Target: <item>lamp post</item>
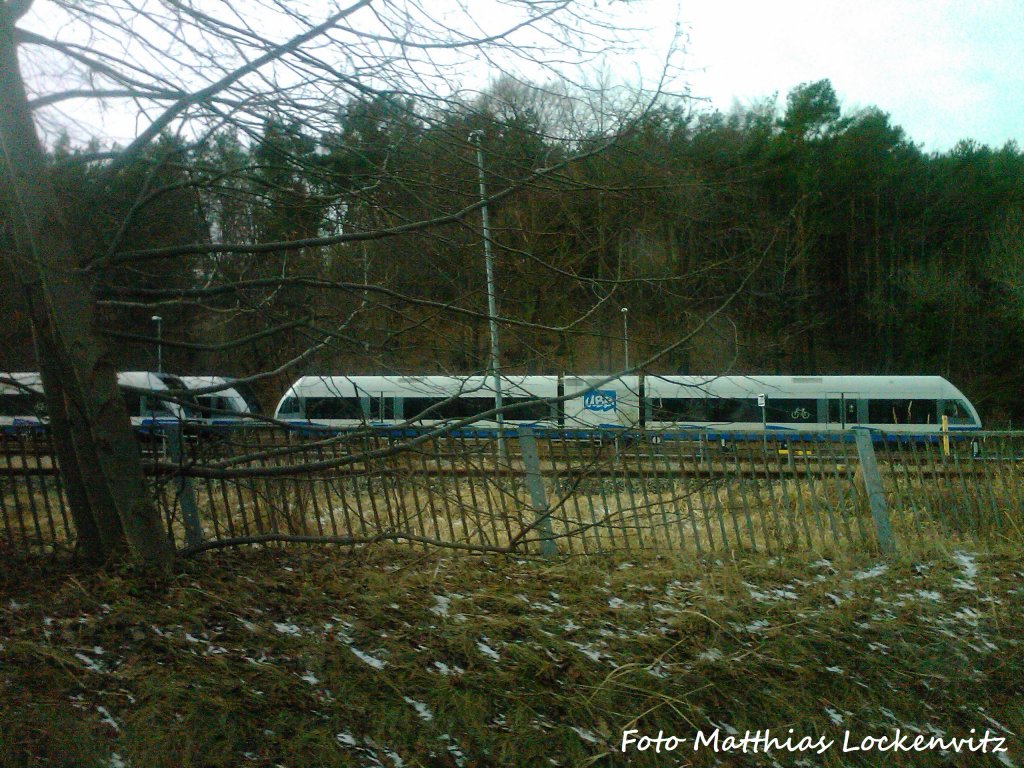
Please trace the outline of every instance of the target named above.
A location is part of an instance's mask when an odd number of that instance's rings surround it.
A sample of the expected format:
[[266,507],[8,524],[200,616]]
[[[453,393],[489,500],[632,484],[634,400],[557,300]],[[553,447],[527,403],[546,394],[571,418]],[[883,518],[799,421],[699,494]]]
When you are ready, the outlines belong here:
[[162,373],[162,336],[161,332],[162,326],[162,317],[158,315],[152,315],[151,320],[156,323],[157,339],[158,372],[158,373]]
[[623,332],[624,354],[624,370],[628,371],[630,367],[629,360],[629,347],[628,324],[628,315],[629,311],[628,307],[622,307],[621,311],[623,319]]
[[493,263],[489,223],[489,216],[484,169],[484,161],[482,145],[484,134],[483,130],[473,130],[468,137],[468,141],[475,147],[479,182],[479,194],[481,205],[482,224],[487,288],[489,326],[490,334],[490,368],[495,394],[496,421],[498,426],[499,452],[504,457],[502,399],[502,392],[500,375],[499,348],[496,300],[493,271]]

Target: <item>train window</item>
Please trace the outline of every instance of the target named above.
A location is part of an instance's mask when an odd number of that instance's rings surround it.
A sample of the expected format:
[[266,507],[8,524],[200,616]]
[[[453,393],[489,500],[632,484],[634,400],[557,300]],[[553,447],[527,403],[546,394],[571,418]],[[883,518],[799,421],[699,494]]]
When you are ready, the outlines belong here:
[[958,424],[973,423],[973,418],[965,402],[960,400],[946,400],[942,402],[941,415],[947,416],[949,424]]
[[229,399],[218,395],[205,395],[195,398],[199,407],[200,414],[204,416],[221,415],[218,412],[233,410]]
[[651,421],[706,421],[708,417],[705,398],[648,398],[651,406]]
[[278,409],[279,418],[287,418],[300,415],[300,399],[294,396],[286,397]]
[[757,401],[753,399],[709,398],[707,402],[710,420],[716,422],[761,422],[761,410],[757,405]]
[[427,420],[438,420],[461,419],[478,415],[494,408],[494,400],[490,398],[410,398],[406,397],[404,401],[404,418],[413,418],[429,408],[431,410],[423,418]]
[[923,399],[870,399],[868,403],[868,422],[878,424],[929,424],[934,423],[935,401]]
[[353,419],[360,420],[364,417],[359,398],[351,397],[342,398],[338,397],[315,397],[305,399],[307,419]]
[[150,416],[165,417],[175,415],[170,403],[153,395],[150,395],[141,397],[142,413],[145,416]]
[[470,398],[459,398],[454,400],[442,407],[445,411],[448,418],[456,418],[460,419],[475,416],[485,412],[491,410],[495,407],[495,400],[492,398]]
[[540,402],[528,402],[536,398],[524,397],[518,397],[516,398],[509,398],[503,401],[503,405],[507,405],[511,407],[506,413],[506,419],[530,421],[543,420],[551,418],[551,408],[548,403]]
[[36,414],[42,402],[42,397],[35,395],[24,393],[20,394],[10,394],[0,396],[0,415],[9,416],[24,416]]
[[776,399],[769,398],[766,403],[765,416],[767,422],[776,423],[810,423],[817,422],[817,400],[806,398]]
[[[430,420],[444,418],[438,415],[441,409],[433,407],[443,402],[443,398],[404,397],[403,400],[403,417],[407,420],[419,417],[417,420],[424,418]],[[434,409],[422,417],[419,415],[429,409]]]
[[127,409],[129,417],[137,417],[142,415],[142,397],[141,393],[135,392],[130,392],[122,389],[121,393]]

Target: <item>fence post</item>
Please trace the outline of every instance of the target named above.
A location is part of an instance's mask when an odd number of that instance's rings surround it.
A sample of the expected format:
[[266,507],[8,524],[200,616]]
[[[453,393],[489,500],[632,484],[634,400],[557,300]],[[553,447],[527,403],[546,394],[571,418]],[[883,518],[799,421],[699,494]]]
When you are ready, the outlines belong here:
[[182,433],[182,424],[179,422],[166,428],[168,448],[172,459],[178,466],[178,472],[175,479],[176,495],[181,508],[185,532],[186,546],[193,547],[202,544],[203,535],[194,494],[189,478],[183,474],[184,455]]
[[554,541],[544,485],[540,470],[539,457],[532,425],[523,425],[518,428],[520,450],[527,476],[527,482],[531,500],[531,504],[537,516],[535,526],[541,535],[540,548],[541,554],[546,557],[557,555],[557,548]]
[[862,428],[853,429],[863,479],[869,499],[872,516],[879,546],[882,552],[887,555],[895,554],[896,548],[892,535],[889,517],[881,478],[873,446],[870,432]]

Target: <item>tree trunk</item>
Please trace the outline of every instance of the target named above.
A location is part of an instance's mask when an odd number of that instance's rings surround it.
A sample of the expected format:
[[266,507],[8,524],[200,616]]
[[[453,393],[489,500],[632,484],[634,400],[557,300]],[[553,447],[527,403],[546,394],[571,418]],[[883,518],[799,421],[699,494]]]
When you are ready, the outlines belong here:
[[[139,450],[105,345],[94,329],[94,307],[85,273],[80,269],[74,239],[62,214],[41,143],[37,137],[18,62],[13,19],[9,5],[0,3],[0,143],[4,158],[4,172],[15,202],[8,218],[14,227],[16,246],[11,266],[25,291],[39,345],[43,373],[51,383],[56,376],[62,391],[51,396],[59,416],[67,413],[66,429],[77,460],[62,469],[62,476],[69,489],[69,502],[80,506],[73,512],[76,521],[90,517],[95,524],[95,532],[85,522],[83,533],[91,548],[99,538],[108,557],[115,542],[102,540],[120,526],[134,557],[163,571],[170,568],[174,552],[145,481]],[[85,483],[86,462],[96,477]]]

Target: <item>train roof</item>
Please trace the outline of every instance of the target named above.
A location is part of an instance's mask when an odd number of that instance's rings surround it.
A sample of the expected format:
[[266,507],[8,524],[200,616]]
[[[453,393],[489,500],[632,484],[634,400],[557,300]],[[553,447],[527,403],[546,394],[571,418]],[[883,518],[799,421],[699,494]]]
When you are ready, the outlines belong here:
[[197,394],[197,398],[218,396],[234,402],[237,407],[235,413],[253,413],[256,409],[240,390],[234,386],[232,379],[218,376],[206,375],[179,376],[178,378],[188,390],[201,390],[213,387],[218,387],[218,389]]
[[[494,397],[493,379],[488,376],[431,376],[305,376],[296,381],[284,396],[317,397],[369,397],[384,394],[403,397],[433,397],[458,395],[464,397]],[[510,397],[553,397],[557,395],[558,376],[502,376],[501,381],[503,395]]]
[[41,377],[38,372],[10,372],[6,373],[0,373],[0,394],[10,395],[24,392],[26,388],[42,394],[42,388]]
[[[168,390],[167,386],[157,373],[145,371],[117,372],[117,385],[146,390],[155,390],[159,391]],[[0,379],[4,378],[13,380],[24,386],[42,392],[42,384],[41,375],[37,372],[20,372],[18,373],[6,373],[0,374]],[[12,384],[0,381],[0,391],[10,392],[16,389]]]
[[856,394],[861,397],[926,397],[948,399],[966,399],[960,391],[941,376],[856,376],[834,375],[808,376],[744,375],[716,376],[672,376],[647,374],[644,379],[647,393],[665,393],[691,390],[696,397],[702,393],[716,397],[755,397],[761,393],[769,396],[812,397],[843,393]]
[[161,391],[170,389],[157,373],[146,371],[117,372],[117,381],[118,385],[144,390]]

